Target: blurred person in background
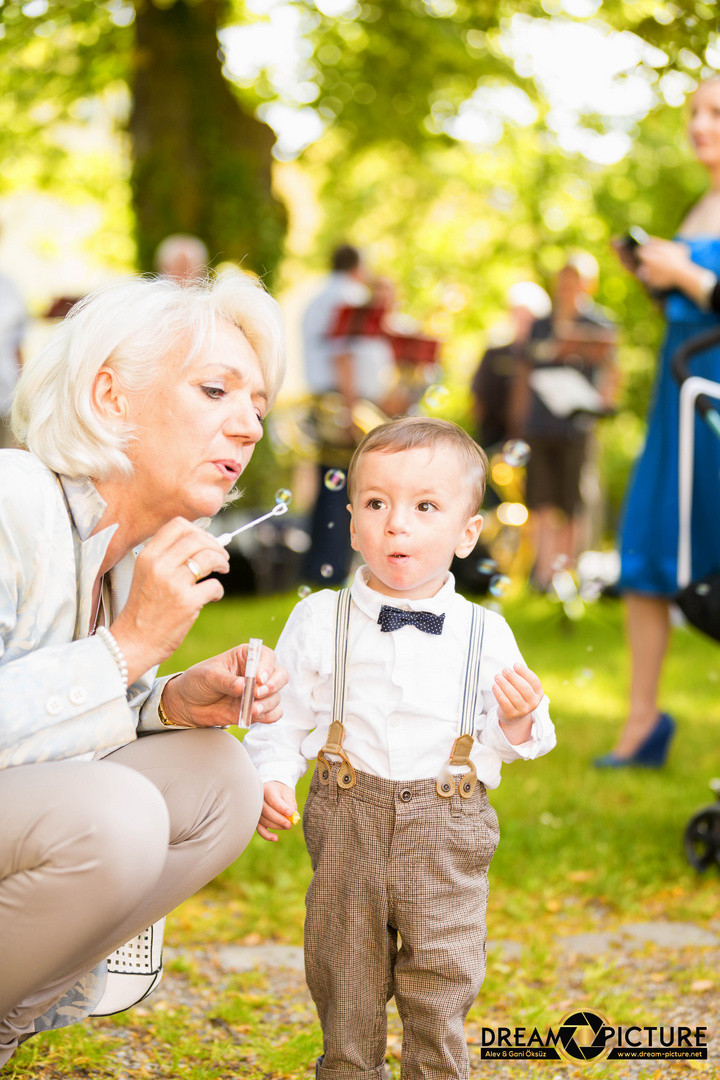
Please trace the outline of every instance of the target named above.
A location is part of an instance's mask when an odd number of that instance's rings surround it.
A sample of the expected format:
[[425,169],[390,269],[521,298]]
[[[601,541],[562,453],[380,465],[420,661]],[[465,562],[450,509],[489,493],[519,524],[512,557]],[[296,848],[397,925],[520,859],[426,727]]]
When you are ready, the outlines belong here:
[[393,349],[386,334],[387,328],[386,321],[394,307],[396,299],[396,287],[390,278],[379,276],[368,280],[370,294],[365,311],[371,316],[368,332],[352,335],[347,345],[344,362],[345,372],[341,389],[346,406],[350,409],[361,399],[369,401],[385,411],[398,411],[403,405],[396,401],[392,402],[396,368]]
[[490,342],[472,379],[473,416],[476,426],[476,440],[490,456],[501,448],[505,441],[520,434],[521,419],[514,415],[517,401],[515,386],[521,362],[526,362],[526,349],[535,320],[549,315],[551,308],[550,298],[542,287],[531,281],[514,283],[507,291],[507,319],[498,327],[491,328]]
[[[618,586],[625,599],[631,666],[629,713],[615,749],[595,762],[600,767],[635,765],[658,767],[664,764],[674,732],[674,719],[658,708],[659,682],[670,635],[670,600],[677,590],[678,504],[678,435],[679,389],[669,366],[674,352],[694,335],[719,325],[720,223],[720,79],[715,77],[701,83],[691,99],[688,132],[696,156],[709,175],[710,189],[687,214],[674,241],[653,238],[629,250],[620,242],[618,248],[625,264],[662,301],[666,327],[649,415],[646,442],[632,475],[621,522],[621,573]],[[694,428],[693,516],[691,525],[692,575],[694,581],[720,572],[720,442],[697,416]],[[692,362],[692,374],[720,383],[720,345],[699,354]]]
[[209,257],[205,244],[197,237],[187,234],[172,234],[164,239],[156,250],[154,258],[155,269],[160,276],[168,277],[181,284],[194,284],[204,279],[207,273]]
[[21,372],[21,348],[27,321],[26,311],[22,296],[12,280],[5,275],[0,275],[0,449],[15,446],[9,424],[9,418],[15,386]]
[[589,253],[579,252],[569,258],[556,277],[551,314],[534,322],[527,345],[528,361],[516,384],[517,401],[513,407],[532,453],[527,466],[526,495],[535,547],[535,562],[530,582],[541,591],[547,590],[560,559],[564,566],[572,566],[580,548],[581,529],[586,509],[581,490],[581,478],[588,459],[589,439],[595,416],[610,412],[618,384],[615,354],[616,332],[607,315],[591,300],[598,283],[598,264]]
[[[348,244],[342,244],[332,252],[330,271],[317,294],[307,307],[302,322],[302,334],[306,381],[315,401],[316,432],[319,444],[318,491],[310,522],[311,546],[305,559],[304,576],[313,583],[331,585],[343,582],[349,571],[352,555],[348,529],[347,494],[343,484],[338,490],[325,484],[325,476],[329,470],[346,470],[354,448],[351,409],[357,397],[353,358],[347,338],[333,337],[340,310],[349,307],[360,307],[368,303],[370,296],[360,250]],[[327,409],[328,395],[338,395],[338,401]]]

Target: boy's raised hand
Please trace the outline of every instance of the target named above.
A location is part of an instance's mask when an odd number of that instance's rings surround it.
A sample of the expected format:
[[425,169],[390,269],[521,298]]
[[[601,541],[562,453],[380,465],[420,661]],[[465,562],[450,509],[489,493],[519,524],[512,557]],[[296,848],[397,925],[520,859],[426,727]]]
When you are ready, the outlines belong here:
[[297,803],[294,791],[290,786],[278,781],[271,781],[264,784],[264,801],[257,829],[258,834],[264,839],[271,842],[277,842],[278,836],[269,829],[288,829],[292,827],[292,820],[293,814],[297,813]]
[[527,717],[538,707],[543,698],[542,686],[538,677],[525,665],[518,662],[511,668],[506,668],[494,678],[493,691],[499,707],[499,719],[508,721],[517,720]]

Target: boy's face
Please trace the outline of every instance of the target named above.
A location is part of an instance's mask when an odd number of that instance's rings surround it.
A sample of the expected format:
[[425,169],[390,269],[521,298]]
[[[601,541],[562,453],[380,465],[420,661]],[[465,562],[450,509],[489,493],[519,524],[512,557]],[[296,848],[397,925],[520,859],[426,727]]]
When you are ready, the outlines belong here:
[[474,549],[482,524],[480,515],[468,515],[469,484],[462,477],[460,459],[452,447],[441,443],[434,447],[422,447],[396,452],[371,452],[363,455],[358,463],[355,493],[350,507],[352,547],[361,553],[369,569],[369,586],[386,596],[410,599],[423,599],[435,595],[442,586],[454,554],[464,557]]

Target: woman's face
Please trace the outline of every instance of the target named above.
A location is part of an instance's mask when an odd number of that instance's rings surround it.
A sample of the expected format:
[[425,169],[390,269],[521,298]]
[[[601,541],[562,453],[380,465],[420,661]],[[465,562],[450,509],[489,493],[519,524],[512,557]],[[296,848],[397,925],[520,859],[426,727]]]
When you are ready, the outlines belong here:
[[258,357],[240,329],[225,320],[217,319],[214,343],[206,345],[194,362],[184,367],[184,358],[179,351],[170,353],[158,378],[149,389],[129,395],[130,407],[129,419],[137,432],[127,452],[135,468],[133,495],[139,507],[147,507],[158,525],[179,515],[190,520],[213,515],[222,507],[224,499],[247,465],[255,445],[262,435],[262,419],[267,408],[267,393]]
[[704,166],[711,167],[720,164],[720,80],[712,80],[699,85],[691,101],[688,133],[698,159]]

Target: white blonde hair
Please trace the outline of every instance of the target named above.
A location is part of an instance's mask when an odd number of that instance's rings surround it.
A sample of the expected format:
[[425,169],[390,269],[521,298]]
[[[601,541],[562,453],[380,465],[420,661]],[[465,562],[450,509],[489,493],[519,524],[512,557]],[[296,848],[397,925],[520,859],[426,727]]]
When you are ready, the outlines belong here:
[[101,367],[112,368],[127,391],[138,391],[149,387],[160,374],[163,363],[174,350],[183,356],[181,370],[194,360],[208,342],[212,345],[217,317],[238,326],[257,355],[271,406],[285,374],[285,336],[279,306],[255,276],[234,270],[188,287],[163,278],[135,277],[119,280],[86,296],[70,312],[45,348],[26,363],[16,388],[12,412],[12,427],[17,439],[52,470],[71,476],[87,476],[99,479],[114,474],[129,475],[133,470],[125,449],[133,433],[128,424],[117,431],[104,422],[92,404],[92,385]]

